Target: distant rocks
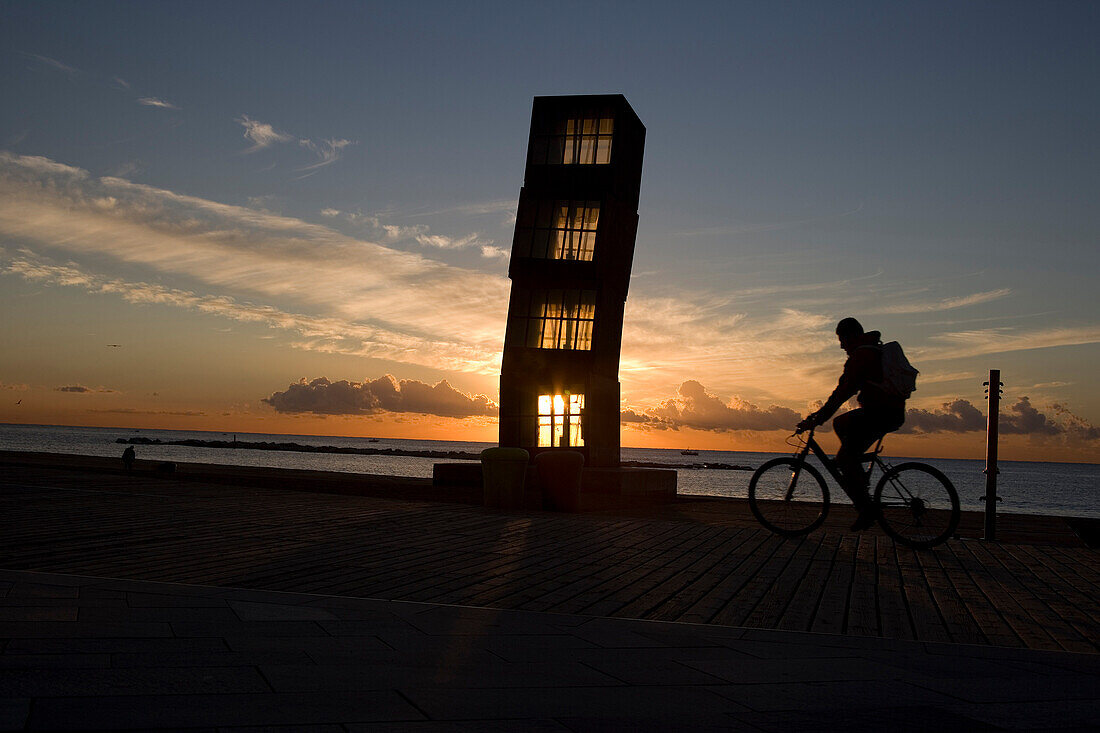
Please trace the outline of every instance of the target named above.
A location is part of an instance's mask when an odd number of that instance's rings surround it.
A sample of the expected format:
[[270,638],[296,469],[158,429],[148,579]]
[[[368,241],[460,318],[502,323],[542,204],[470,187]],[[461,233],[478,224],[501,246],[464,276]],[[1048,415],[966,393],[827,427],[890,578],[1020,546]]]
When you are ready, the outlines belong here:
[[[200,448],[241,449],[363,455],[381,455],[429,458],[451,460],[480,460],[480,454],[462,451],[444,451],[412,450],[393,448],[359,448],[336,446],[320,446],[306,445],[290,442],[253,442],[230,440],[205,440],[191,439],[166,441],[157,438],[139,437],[117,438],[117,444],[148,445],[174,445]],[[753,471],[755,467],[721,463],[670,464],[649,462],[623,461],[620,466],[628,467],[674,469],[707,469]]]
[[480,460],[480,454],[461,451],[425,451],[390,448],[359,448],[336,446],[320,446],[306,445],[290,442],[258,442],[190,439],[166,441],[160,439],[143,437],[118,438],[115,443],[122,444],[145,445],[175,445],[200,448],[241,449],[363,455],[382,455],[430,458],[452,460]]

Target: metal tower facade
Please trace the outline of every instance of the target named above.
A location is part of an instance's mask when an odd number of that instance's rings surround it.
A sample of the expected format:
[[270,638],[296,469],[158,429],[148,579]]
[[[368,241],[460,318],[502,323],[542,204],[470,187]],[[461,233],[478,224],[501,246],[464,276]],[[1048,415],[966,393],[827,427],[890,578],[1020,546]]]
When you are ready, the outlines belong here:
[[635,244],[645,128],[622,95],[535,97],[524,180],[521,190],[509,269],[512,284],[500,384],[500,446],[525,448],[533,454],[546,450],[565,449],[584,452],[587,466],[618,467],[620,456],[620,388],[618,373],[624,311]]

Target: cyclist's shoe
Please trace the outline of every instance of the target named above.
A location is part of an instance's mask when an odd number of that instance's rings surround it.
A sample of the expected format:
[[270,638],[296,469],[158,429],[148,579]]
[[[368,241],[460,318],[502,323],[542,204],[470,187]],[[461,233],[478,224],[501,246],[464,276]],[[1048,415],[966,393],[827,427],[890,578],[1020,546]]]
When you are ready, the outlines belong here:
[[854,523],[850,527],[850,531],[855,532],[864,530],[869,528],[876,522],[880,515],[879,510],[877,506],[871,506],[863,509]]

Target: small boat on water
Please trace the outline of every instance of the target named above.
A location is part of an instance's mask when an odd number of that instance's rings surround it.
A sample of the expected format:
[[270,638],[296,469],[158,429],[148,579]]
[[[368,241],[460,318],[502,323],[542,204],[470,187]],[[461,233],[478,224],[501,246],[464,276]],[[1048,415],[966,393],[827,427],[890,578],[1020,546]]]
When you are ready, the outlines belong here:
[[680,452],[682,456],[695,456],[700,455],[698,451],[690,449],[685,449]]

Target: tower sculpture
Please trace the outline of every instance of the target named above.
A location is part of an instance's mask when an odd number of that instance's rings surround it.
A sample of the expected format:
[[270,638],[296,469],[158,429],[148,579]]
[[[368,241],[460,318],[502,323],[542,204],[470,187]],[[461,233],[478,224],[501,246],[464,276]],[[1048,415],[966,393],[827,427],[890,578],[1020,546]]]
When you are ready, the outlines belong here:
[[524,182],[520,195],[509,269],[512,284],[500,382],[500,446],[525,448],[532,454],[547,450],[569,449],[584,453],[588,467],[618,467],[620,458],[620,386],[618,375],[624,311],[636,237],[645,128],[622,95],[536,97],[534,101]]

